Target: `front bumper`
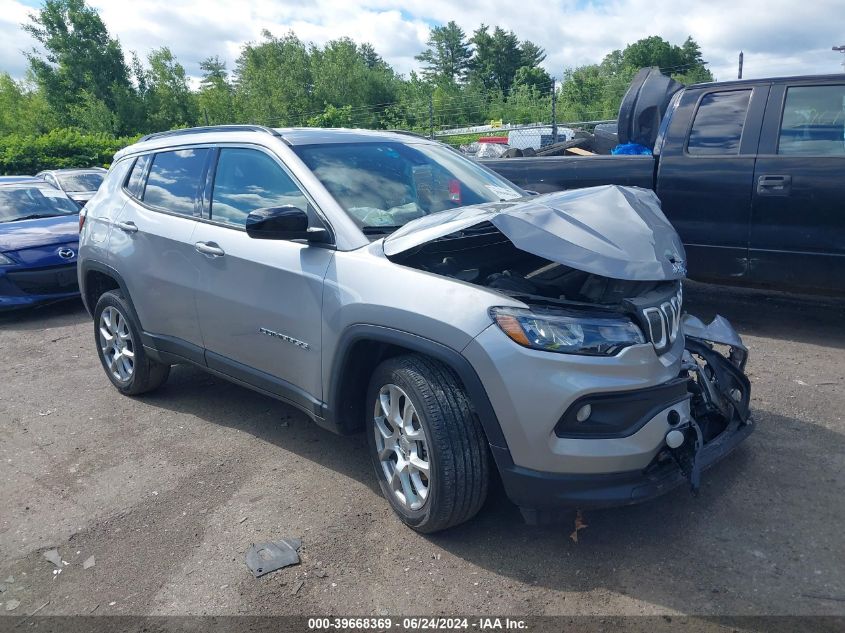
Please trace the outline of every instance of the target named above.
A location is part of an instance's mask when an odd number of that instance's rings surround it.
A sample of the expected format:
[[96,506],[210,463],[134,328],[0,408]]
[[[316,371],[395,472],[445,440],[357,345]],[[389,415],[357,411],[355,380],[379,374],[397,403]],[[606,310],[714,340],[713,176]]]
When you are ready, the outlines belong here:
[[0,311],[18,309],[80,296],[76,273],[76,263],[67,265],[31,269],[21,268],[13,268],[8,270],[0,271]]
[[[694,493],[699,488],[701,472],[729,454],[754,428],[749,416],[750,384],[743,371],[748,351],[728,322],[720,317],[707,326],[692,317],[684,317],[684,336],[678,338],[670,351],[658,358],[655,353],[633,356],[642,349],[632,348],[603,363],[575,358],[533,357],[536,362],[556,363],[548,373],[530,371],[509,352],[507,362],[500,363],[501,389],[490,394],[508,445],[490,445],[507,493],[531,522],[561,507],[602,507],[634,504],[660,495],[688,481]],[[506,398],[521,398],[511,417],[502,419]],[[580,422],[574,413],[586,404],[592,407]],[[637,378],[647,383],[629,388]],[[554,409],[565,401],[564,413]],[[551,420],[547,410],[552,409],[557,419]],[[518,409],[531,415],[516,415]],[[504,347],[488,346],[495,351]]]
[[[657,460],[646,469],[629,472],[590,475],[550,473],[532,470],[513,465],[506,450],[492,447],[507,496],[517,505],[528,523],[535,524],[555,517],[558,511],[565,508],[587,508],[624,506],[644,502],[664,494],[688,482],[687,477],[677,463],[669,459]],[[706,470],[731,453],[753,430],[755,424],[749,419],[746,423],[725,431],[699,451],[697,457],[701,469]]]

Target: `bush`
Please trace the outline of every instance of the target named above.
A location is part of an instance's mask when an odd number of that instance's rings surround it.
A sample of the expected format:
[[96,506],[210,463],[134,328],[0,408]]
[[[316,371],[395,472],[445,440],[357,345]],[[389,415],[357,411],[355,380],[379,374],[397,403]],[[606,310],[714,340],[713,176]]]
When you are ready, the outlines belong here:
[[34,174],[42,170],[75,167],[92,167],[97,166],[108,167],[117,151],[135,141],[137,137],[116,137],[102,133],[85,134],[74,129],[55,129],[44,135],[34,135],[12,134],[0,136],[0,173],[12,175],[21,174]]

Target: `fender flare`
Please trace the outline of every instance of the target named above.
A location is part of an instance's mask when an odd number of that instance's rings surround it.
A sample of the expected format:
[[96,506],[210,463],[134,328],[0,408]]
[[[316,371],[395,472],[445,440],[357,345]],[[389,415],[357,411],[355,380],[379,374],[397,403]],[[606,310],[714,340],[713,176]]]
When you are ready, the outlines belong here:
[[79,268],[79,273],[78,277],[82,301],[88,312],[93,318],[95,305],[89,305],[86,296],[86,279],[89,272],[98,272],[106,275],[112,278],[118,285],[133,314],[136,323],[140,324],[140,320],[125,282],[121,275],[113,268],[105,264],[95,260],[84,260],[78,264]]
[[408,332],[384,326],[358,323],[347,327],[340,336],[333,361],[328,384],[330,417],[336,417],[343,381],[342,373],[349,359],[350,351],[354,344],[364,340],[392,344],[436,359],[450,367],[457,373],[463,384],[477,414],[491,446],[509,453],[508,447],[498,419],[483,384],[469,361],[459,352],[439,342]]

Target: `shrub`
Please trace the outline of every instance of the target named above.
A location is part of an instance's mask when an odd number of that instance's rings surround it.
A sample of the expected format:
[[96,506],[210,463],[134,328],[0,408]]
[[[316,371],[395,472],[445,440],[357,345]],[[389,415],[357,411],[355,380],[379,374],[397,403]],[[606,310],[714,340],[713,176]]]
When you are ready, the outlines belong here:
[[55,129],[45,134],[39,135],[11,134],[0,137],[0,174],[34,174],[42,170],[75,167],[109,166],[115,153],[122,148],[134,142],[137,137],[116,137],[103,133],[83,133],[75,129]]

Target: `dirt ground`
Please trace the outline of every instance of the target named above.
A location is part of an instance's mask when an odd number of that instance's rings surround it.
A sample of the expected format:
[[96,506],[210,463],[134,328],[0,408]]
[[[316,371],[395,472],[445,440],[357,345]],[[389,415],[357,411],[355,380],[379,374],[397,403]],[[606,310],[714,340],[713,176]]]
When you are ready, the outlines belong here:
[[[706,474],[698,499],[683,490],[637,507],[586,512],[577,544],[570,539],[574,521],[543,528],[525,527],[517,510],[497,491],[474,521],[442,534],[423,537],[396,520],[379,491],[361,437],[341,438],[321,430],[290,407],[187,367],[175,367],[166,386],[156,393],[137,399],[118,396],[104,375],[94,351],[92,322],[77,301],[0,318],[0,614],[103,614],[714,614],[845,614],[845,360],[845,301],[693,285],[686,290],[686,310],[708,319],[718,312],[730,318],[749,345],[756,431],[733,456]],[[302,537],[302,563],[255,580],[244,565],[244,552],[251,543],[285,537]],[[56,547],[66,564],[59,573],[41,554]],[[82,562],[93,556],[96,564],[85,570]]]

